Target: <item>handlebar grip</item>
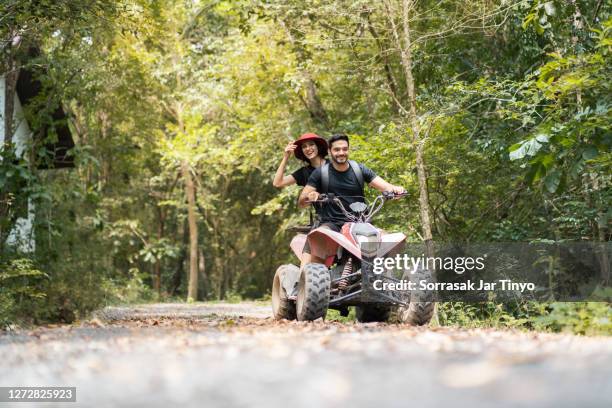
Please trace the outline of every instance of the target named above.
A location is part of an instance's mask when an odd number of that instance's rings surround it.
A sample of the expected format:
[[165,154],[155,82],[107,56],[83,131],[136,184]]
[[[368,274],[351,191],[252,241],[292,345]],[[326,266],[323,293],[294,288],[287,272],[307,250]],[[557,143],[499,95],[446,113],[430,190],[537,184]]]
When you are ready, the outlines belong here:
[[306,202],[310,204],[319,203],[326,203],[332,200],[333,195],[320,194],[317,200],[312,201],[308,201]]
[[390,199],[402,197],[403,197],[409,194],[407,192],[399,193],[395,193],[392,191],[386,191],[382,193],[382,194],[385,199]]

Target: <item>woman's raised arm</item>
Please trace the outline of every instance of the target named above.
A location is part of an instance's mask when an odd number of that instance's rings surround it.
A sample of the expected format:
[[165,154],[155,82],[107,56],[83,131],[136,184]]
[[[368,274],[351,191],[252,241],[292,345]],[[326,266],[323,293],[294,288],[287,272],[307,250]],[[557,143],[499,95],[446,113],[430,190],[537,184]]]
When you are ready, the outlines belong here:
[[284,175],[288,159],[293,152],[297,147],[292,141],[285,147],[283,158],[275,174],[273,181],[273,186],[277,188],[282,188],[296,183],[295,178],[291,175],[286,176]]

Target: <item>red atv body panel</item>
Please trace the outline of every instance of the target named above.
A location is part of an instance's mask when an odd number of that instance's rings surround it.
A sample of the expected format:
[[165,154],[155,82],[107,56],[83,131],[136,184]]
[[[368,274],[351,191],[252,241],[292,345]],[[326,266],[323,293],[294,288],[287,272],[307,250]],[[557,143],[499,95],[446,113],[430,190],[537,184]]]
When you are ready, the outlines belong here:
[[[351,233],[354,223],[345,223],[340,233],[326,228],[318,228],[307,234],[297,234],[292,240],[290,245],[293,251],[300,260],[306,240],[310,242],[311,253],[317,257],[325,259],[326,266],[331,266],[340,246],[352,254],[359,259],[362,259],[360,247]],[[382,230],[378,229],[380,242],[392,244],[384,246],[384,253],[376,254],[380,257],[400,248],[405,241],[406,237],[403,233],[393,233],[389,234]]]

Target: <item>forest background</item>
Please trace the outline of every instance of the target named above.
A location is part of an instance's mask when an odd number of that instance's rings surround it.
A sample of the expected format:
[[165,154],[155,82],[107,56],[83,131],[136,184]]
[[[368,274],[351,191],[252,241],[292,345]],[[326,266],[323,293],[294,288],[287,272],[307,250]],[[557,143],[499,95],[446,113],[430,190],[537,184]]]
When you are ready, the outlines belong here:
[[[611,134],[610,130],[612,21],[609,2],[598,0],[384,0],[375,2],[358,0],[116,0],[4,0],[0,6],[0,72],[10,84],[21,68],[33,71],[45,87],[24,112],[32,130],[54,127],[50,113],[61,104],[77,147],[71,150],[75,168],[42,170],[53,157],[47,146],[57,137],[52,131],[30,143],[24,158],[17,158],[9,140],[4,143],[0,168],[0,325],[72,321],[103,305],[141,301],[254,299],[268,296],[275,267],[291,261],[288,227],[305,223],[309,212],[296,209],[297,188],[276,191],[270,182],[286,144],[305,132],[350,134],[352,158],[367,164],[388,181],[405,186],[412,198],[388,206],[376,222],[382,227],[405,232],[411,241],[463,242],[610,241]],[[439,304],[439,324],[492,325],[611,334],[610,303],[470,304]],[[29,202],[35,204],[35,253],[21,253],[5,241]],[[33,59],[29,51],[34,47],[42,52]],[[609,283],[609,269],[601,280]],[[301,165],[292,158],[291,169]]]

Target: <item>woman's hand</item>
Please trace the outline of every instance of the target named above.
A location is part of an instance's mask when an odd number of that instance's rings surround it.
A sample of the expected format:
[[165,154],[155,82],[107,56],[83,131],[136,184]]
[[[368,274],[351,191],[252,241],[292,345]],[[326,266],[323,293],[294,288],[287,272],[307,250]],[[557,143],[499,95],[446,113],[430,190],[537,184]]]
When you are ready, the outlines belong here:
[[286,147],[284,150],[284,156],[287,158],[289,158],[293,153],[297,147],[297,146],[294,142],[290,142]]

